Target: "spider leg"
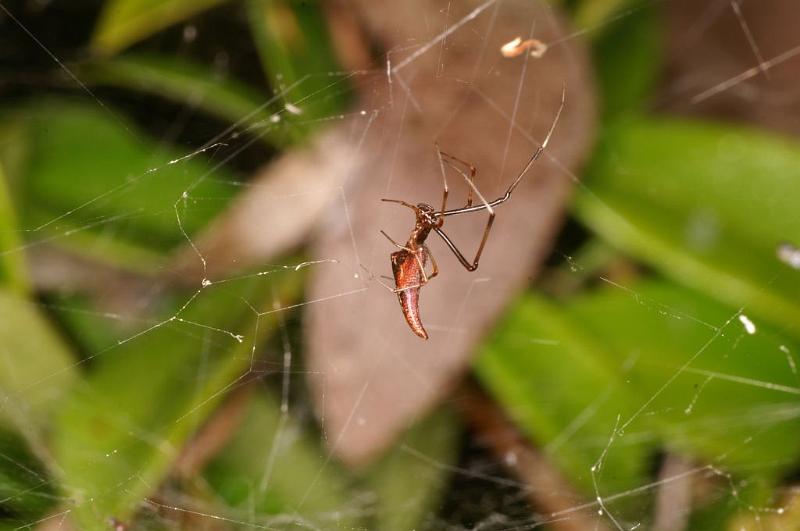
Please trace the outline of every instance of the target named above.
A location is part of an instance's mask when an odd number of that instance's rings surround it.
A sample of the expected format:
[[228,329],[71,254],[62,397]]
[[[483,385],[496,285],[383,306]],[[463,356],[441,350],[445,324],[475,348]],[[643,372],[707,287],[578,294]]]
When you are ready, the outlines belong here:
[[389,285],[379,278],[375,278],[373,279],[380,283],[379,284],[389,291],[393,293],[397,293],[399,290]]
[[[508,200],[515,189],[528,171],[544,152],[548,144],[558,122],[565,105],[565,97],[566,87],[562,89],[561,103],[548,132],[542,144],[538,147],[509,187],[503,196],[489,202],[483,200],[483,204],[474,206],[466,206],[462,208],[441,212],[440,215],[445,216],[487,210],[490,212],[490,216],[493,216],[493,207],[501,204]],[[471,181],[468,181],[472,186],[479,198],[483,199],[480,193]]]
[[431,261],[433,270],[426,280],[430,280],[437,276],[439,272],[439,268],[435,259],[429,248],[425,245],[423,245],[423,248],[427,254]]
[[382,275],[378,278],[370,273],[368,279],[377,281],[382,287],[391,292],[396,294],[406,290],[416,288],[425,284],[423,283],[415,286],[411,286],[400,288],[393,287],[386,283],[380,279],[393,280],[393,278],[386,276]]
[[[416,251],[408,251],[412,253],[420,268],[420,273],[422,278],[417,284],[394,290],[397,293],[410,289],[420,288],[427,284],[429,280],[438,275],[438,266],[435,261],[427,246],[424,245]],[[430,276],[425,271],[423,260],[425,256],[421,253],[426,253],[431,259],[433,267],[433,271]]]
[[478,267],[480,258],[494,222],[495,214],[494,210],[490,210],[490,214],[479,246],[472,262],[468,261],[448,236],[439,228],[435,228],[433,229],[444,241],[465,269],[469,271],[475,271]]
[[381,201],[386,202],[388,202],[400,204],[409,208],[415,211],[419,210],[418,209],[417,207],[405,201],[393,199],[382,198]]
[[[468,205],[456,211],[449,211],[452,213],[464,211],[476,211],[485,209],[490,213],[484,231],[482,238],[474,258],[471,262],[466,259],[463,254],[455,245],[452,241],[441,229],[441,224],[432,228],[445,242],[463,266],[469,271],[473,271],[477,269],[479,261],[494,222],[495,214],[492,204],[488,203],[476,186],[472,177],[468,177],[460,170],[458,170],[466,180],[470,188],[470,194],[468,197]],[[473,191],[483,203],[482,205],[473,207],[471,205]],[[443,221],[443,216],[448,214],[448,212],[442,212],[439,219]],[[510,192],[507,192],[507,196],[510,196]],[[512,184],[512,191],[515,184]]]
[[439,147],[438,142],[436,142],[435,145],[439,161],[443,184],[442,203],[441,207],[440,212],[444,212],[446,208],[447,201],[449,192],[446,176],[446,171],[444,167],[444,162],[443,156],[448,154],[443,153]]
[[[477,168],[472,164],[450,154],[440,151],[440,161],[446,163],[456,171],[468,182],[474,182],[477,172]],[[468,192],[467,201],[465,207],[469,207],[472,206],[473,200],[473,190],[470,185]],[[468,168],[469,168],[469,176],[460,168],[453,163],[456,162]]]
[[360,265],[361,269],[365,271],[367,275],[367,278],[371,281],[375,280],[382,286],[389,291],[393,293],[397,293],[403,290],[398,290],[382,281],[381,278],[388,280],[393,280],[392,278],[387,276],[381,275],[380,278],[376,277],[370,270],[363,265]]
[[413,252],[412,250],[405,246],[399,244],[390,237],[385,231],[381,230],[380,233],[384,235],[393,245],[400,249],[401,249],[405,250],[409,252]]
[[[425,285],[429,280],[429,278],[425,271],[423,259],[424,259],[424,255],[421,254],[425,252],[425,246],[415,252],[412,251],[418,264],[420,268],[420,272],[422,276],[422,280],[420,282],[417,287],[421,287]],[[438,273],[438,267],[437,269],[437,275]]]

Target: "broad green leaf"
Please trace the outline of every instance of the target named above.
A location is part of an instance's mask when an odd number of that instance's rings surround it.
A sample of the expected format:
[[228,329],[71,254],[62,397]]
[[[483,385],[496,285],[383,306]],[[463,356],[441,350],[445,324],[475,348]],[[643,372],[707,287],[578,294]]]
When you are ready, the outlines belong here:
[[326,457],[326,451],[318,440],[314,440],[289,411],[282,414],[280,401],[260,393],[250,401],[249,410],[235,436],[205,471],[210,484],[230,506],[248,516],[243,521],[243,528],[260,527],[271,529],[317,528],[322,529],[358,529],[364,504],[354,499],[350,489],[351,479],[336,461]]
[[285,137],[270,120],[270,115],[265,109],[265,104],[269,99],[267,94],[259,95],[257,91],[234,79],[219,79],[219,75],[202,65],[175,57],[142,54],[120,56],[112,59],[97,61],[81,65],[78,71],[83,81],[91,84],[108,85],[149,93],[172,100],[182,105],[188,102],[210,114],[234,124],[272,145],[279,145],[285,141]]
[[[595,498],[594,478],[603,496],[631,489],[644,483],[652,444],[647,438],[623,440],[606,449],[622,419],[632,415],[639,400],[638,389],[630,384],[624,370],[625,360],[583,330],[580,322],[575,321],[553,304],[534,296],[526,296],[515,305],[481,351],[475,366],[479,377],[508,413],[537,446],[541,446],[548,457],[564,470],[569,479],[589,497]],[[641,505],[640,499],[632,504]]]
[[265,72],[282,105],[280,116],[292,125],[291,138],[296,141],[303,139],[318,125],[316,121],[329,117],[342,111],[349,88],[344,74],[335,74],[340,69],[334,56],[329,38],[323,11],[317,1],[298,2],[290,0],[247,0],[248,19]]
[[[793,369],[800,346],[760,321],[751,335],[738,319],[739,312],[702,295],[670,283],[655,282],[634,284],[625,290],[610,286],[558,306],[529,294],[512,310],[477,360],[476,370],[483,381],[535,443],[542,447],[587,497],[610,496],[621,514],[640,518],[651,490],[631,490],[653,481],[646,474],[658,449],[679,453],[697,461],[699,474],[706,463],[723,473],[761,485],[772,483],[793,467],[800,456],[795,443],[800,435],[800,426],[796,421],[800,379]],[[602,467],[596,492],[587,467],[600,460]]]
[[195,295],[178,300],[175,308],[186,307],[159,321],[146,324],[136,333],[94,356],[95,369],[62,406],[53,433],[53,452],[62,475],[61,483],[66,495],[76,502],[71,515],[82,529],[104,529],[109,517],[127,521],[140,502],[157,488],[187,439],[207,417],[250,365],[254,346],[274,331],[279,321],[277,313],[265,313],[258,318],[253,308],[272,311],[274,302],[285,306],[299,297],[302,275],[296,272],[282,270],[271,275],[250,277],[207,287]]
[[0,522],[13,523],[12,529],[39,520],[45,511],[57,502],[56,487],[48,469],[53,470],[53,463],[46,446],[46,439],[54,411],[78,379],[78,370],[75,359],[33,302],[14,293],[2,290],[0,296],[0,410]]
[[25,130],[26,158],[16,174],[8,176],[22,216],[21,223],[31,244],[44,241],[69,246],[102,259],[117,261],[121,266],[152,271],[163,251],[186,241],[176,216],[180,213],[183,229],[190,235],[203,226],[224,207],[235,192],[235,187],[226,184],[231,178],[227,171],[201,153],[181,153],[141,137],[132,126],[118,115],[97,106],[65,101],[47,101],[33,104],[18,112],[6,112],[6,120]]
[[384,531],[400,531],[425,528],[426,521],[430,522],[437,511],[443,489],[450,475],[450,467],[454,466],[458,457],[459,425],[455,415],[450,411],[443,409],[430,415],[416,424],[395,444],[393,448],[368,470],[365,476],[366,484],[377,496],[377,505],[372,528]]
[[45,466],[32,455],[24,440],[16,434],[0,429],[0,501],[0,530],[13,529],[26,529],[31,523],[40,521],[48,510],[52,510],[58,501],[56,487]]
[[3,165],[2,156],[0,156],[0,283],[7,289],[11,290],[20,295],[26,294],[29,289],[29,283],[27,278],[26,265],[22,253],[18,252],[23,243],[17,224],[17,217],[7,184],[7,180]]
[[[611,287],[570,302],[565,310],[581,328],[621,361],[629,359],[632,366],[627,377],[637,389],[636,418],[625,431],[631,436],[652,429],[658,430],[663,446],[727,471],[772,480],[800,458],[796,443],[800,434],[800,425],[796,421],[800,379],[792,367],[800,351],[800,344],[778,333],[768,324],[705,296],[670,283],[654,282],[633,285],[630,292]],[[751,335],[739,319],[740,314],[754,322],[755,332]]]
[[800,338],[800,273],[776,259],[776,247],[784,240],[794,241],[800,233],[800,218],[796,214],[796,198],[800,196],[800,144],[766,133],[736,127],[677,120],[629,119],[608,130],[590,170],[590,177],[576,198],[575,211],[584,223],[616,246],[639,257],[674,279],[782,327]]
[[100,55],[112,55],[136,42],[149,36],[158,31],[187,19],[199,13],[224,2],[226,0],[107,0],[92,37],[91,48],[94,53]]
[[41,437],[50,415],[76,380],[77,372],[76,361],[62,341],[33,302],[6,291],[0,291],[0,391],[2,398],[0,404],[0,421],[5,424],[10,423],[34,445],[42,443]]
[[[645,6],[627,14],[605,27],[593,44],[592,50],[597,77],[603,104],[603,113],[606,119],[622,113],[640,110],[653,88],[661,72],[664,54],[662,43],[663,19],[657,6]],[[597,3],[592,0],[591,5]]]
[[131,324],[124,315],[99,311],[91,296],[79,293],[63,293],[58,292],[47,298],[49,313],[72,343],[76,345],[76,356],[90,363],[94,355],[99,352],[112,347],[120,338],[120,333],[128,328]]

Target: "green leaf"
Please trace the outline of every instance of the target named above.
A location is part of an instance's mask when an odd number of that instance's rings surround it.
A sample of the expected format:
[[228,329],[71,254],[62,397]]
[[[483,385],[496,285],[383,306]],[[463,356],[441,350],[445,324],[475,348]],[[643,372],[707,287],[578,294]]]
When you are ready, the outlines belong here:
[[202,65],[177,57],[139,54],[122,56],[107,60],[91,62],[76,67],[82,80],[91,84],[108,85],[135,90],[170,99],[182,105],[188,102],[214,116],[240,126],[271,145],[280,146],[285,140],[285,135],[281,134],[270,121],[270,114],[265,111],[263,102],[266,98],[250,87],[234,79],[220,79],[218,74]]
[[39,520],[45,511],[57,501],[53,479],[49,473],[55,469],[46,445],[46,439],[54,412],[79,377],[76,361],[33,302],[9,291],[0,290],[0,366],[0,477],[0,512],[3,516],[3,521],[12,522],[18,527]]
[[100,311],[91,297],[81,293],[60,293],[56,296],[47,299],[49,313],[54,320],[58,322],[59,326],[72,341],[77,344],[76,354],[89,361],[94,354],[112,347],[119,339],[120,328],[124,328],[125,317]]
[[374,465],[365,474],[366,485],[377,494],[377,505],[372,528],[384,531],[401,531],[424,528],[424,523],[437,512],[443,489],[450,475],[450,467],[455,466],[457,460],[460,429],[457,419],[452,412],[442,408],[416,424]]
[[23,246],[17,223],[17,217],[7,184],[7,179],[4,171],[2,155],[0,155],[0,283],[6,288],[20,295],[26,295],[29,290],[29,284],[24,257],[19,249]]
[[90,45],[93,53],[100,55],[112,55],[138,41],[147,37],[160,30],[183,21],[201,12],[223,3],[226,0],[107,0],[97,25]]
[[[663,37],[663,19],[657,7],[653,6],[641,7],[610,24],[600,34],[593,44],[592,50],[597,77],[603,104],[603,113],[606,119],[625,112],[640,110],[650,95],[657,80],[662,71],[664,52],[662,43]],[[589,5],[596,5],[593,0]]]
[[122,267],[150,271],[161,262],[164,251],[186,241],[176,215],[176,205],[184,229],[190,236],[224,208],[237,189],[226,184],[232,177],[217,164],[208,161],[202,153],[182,153],[143,138],[122,118],[97,106],[64,101],[46,101],[33,104],[18,112],[6,114],[7,123],[16,124],[25,130],[26,158],[16,174],[9,176],[22,218],[21,222],[31,243],[46,241],[71,247],[104,260],[114,260]]
[[[274,331],[279,322],[278,314],[269,312],[275,302],[285,306],[299,297],[302,275],[293,271],[281,270],[271,275],[250,277],[207,287],[191,297],[185,297],[175,306],[185,308],[156,322],[94,357],[95,369],[62,406],[53,434],[53,453],[62,473],[62,486],[75,504],[72,516],[82,529],[104,529],[108,518],[128,520],[138,504],[158,487],[186,440],[205,419],[250,365],[254,346]],[[265,312],[258,317],[253,307]]]
[[[800,345],[761,322],[751,336],[739,321],[737,311],[695,292],[666,282],[643,282],[624,289],[608,287],[558,306],[530,294],[512,309],[476,362],[477,375],[534,442],[541,447],[587,497],[606,496],[614,500],[612,511],[639,518],[652,492],[633,490],[654,480],[646,476],[657,450],[677,452],[698,462],[698,473],[706,462],[721,471],[762,485],[773,483],[795,465],[800,427],[795,421],[800,380],[793,369]],[[591,465],[602,462],[596,491],[591,480]]]
[[800,379],[792,367],[800,350],[800,344],[754,318],[756,332],[750,335],[738,317],[740,312],[695,292],[667,282],[648,282],[630,286],[630,292],[611,287],[571,302],[566,310],[585,332],[620,360],[630,357],[632,368],[628,377],[638,391],[636,420],[625,430],[633,434],[656,428],[664,446],[728,471],[771,481],[798,460],[796,442],[800,434],[800,427],[793,412],[800,392]]
[[316,121],[329,117],[343,110],[349,88],[344,74],[332,75],[340,69],[332,51],[323,11],[316,0],[300,2],[289,0],[247,0],[248,18],[265,72],[280,100],[285,106],[280,110],[282,118],[292,125],[291,137],[295,142],[305,138],[317,125]]
[[776,248],[782,241],[795,239],[800,232],[800,218],[796,214],[796,198],[800,196],[800,145],[777,136],[743,128],[677,120],[628,119],[608,130],[590,170],[590,176],[575,201],[575,213],[588,226],[617,247],[642,259],[671,278],[782,327],[800,338],[800,274],[776,259]]
[[648,466],[646,461],[651,452],[652,442],[645,439],[618,442],[605,451],[621,420],[631,415],[639,402],[638,389],[630,384],[623,370],[625,360],[583,330],[580,322],[576,322],[554,305],[538,297],[526,296],[515,305],[483,348],[476,362],[475,368],[479,377],[512,418],[535,444],[542,446],[544,451],[588,497],[595,497],[592,468],[600,462],[595,474],[602,496],[635,488],[643,483]]
[[326,450],[287,412],[282,414],[280,403],[267,394],[259,393],[250,402],[248,412],[235,436],[205,471],[210,484],[232,508],[248,512],[248,524],[275,529],[305,527],[327,529],[358,529],[363,506],[352,500],[353,494],[350,489],[351,478],[336,462],[325,457]]
[[34,522],[39,522],[44,516],[46,511],[51,510],[58,500],[54,483],[45,466],[33,456],[25,442],[17,434],[0,429],[0,498],[0,510],[2,514],[0,521],[0,529],[24,529]]
[[0,422],[13,425],[23,434],[34,447],[41,446],[43,432],[53,411],[74,383],[77,376],[76,361],[34,303],[7,291],[0,291],[0,346],[0,393],[2,397],[0,408]]

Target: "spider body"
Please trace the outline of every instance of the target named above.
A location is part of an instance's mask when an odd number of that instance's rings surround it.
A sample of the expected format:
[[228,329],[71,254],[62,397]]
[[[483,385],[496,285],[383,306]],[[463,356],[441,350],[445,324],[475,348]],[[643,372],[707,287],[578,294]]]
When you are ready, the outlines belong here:
[[[420,288],[432,278],[438,274],[438,267],[424,242],[425,242],[431,231],[441,227],[443,223],[443,217],[437,217],[435,209],[428,204],[422,203],[410,207],[416,211],[416,224],[404,247],[391,240],[400,250],[391,254],[391,263],[397,294],[402,311],[411,330],[422,339],[428,339],[428,335],[421,321],[418,306]],[[426,274],[425,267],[429,257],[431,259],[433,270],[430,275]]]
[[411,330],[418,336],[424,339],[428,339],[428,335],[421,321],[418,308],[420,288],[424,281],[424,266],[427,260],[427,253],[423,247],[414,252],[410,252],[404,249],[391,253],[391,261],[397,294],[403,314]]
[[[438,267],[434,258],[425,243],[431,232],[437,233],[467,271],[476,270],[494,221],[495,213],[494,208],[508,200],[515,189],[532,165],[542,154],[554,130],[564,106],[565,92],[563,90],[560,106],[544,140],[503,195],[492,201],[486,201],[473,182],[477,172],[475,166],[442,151],[437,148],[443,181],[443,188],[441,208],[437,210],[430,205],[423,203],[415,205],[397,199],[382,199],[382,201],[396,203],[411,209],[415,212],[416,219],[414,227],[405,245],[400,245],[382,230],[381,232],[399,250],[391,254],[391,261],[395,284],[394,291],[398,296],[402,311],[411,330],[422,339],[428,339],[428,335],[422,324],[418,306],[420,289],[431,279],[438,275]],[[485,211],[489,214],[482,238],[473,260],[469,261],[443,231],[442,227],[446,216]],[[467,197],[466,204],[460,208],[447,210],[448,188],[444,167],[445,163],[463,176],[470,188]],[[425,267],[430,258],[432,270],[430,274],[426,274]],[[481,204],[473,205],[473,193],[481,200]]]

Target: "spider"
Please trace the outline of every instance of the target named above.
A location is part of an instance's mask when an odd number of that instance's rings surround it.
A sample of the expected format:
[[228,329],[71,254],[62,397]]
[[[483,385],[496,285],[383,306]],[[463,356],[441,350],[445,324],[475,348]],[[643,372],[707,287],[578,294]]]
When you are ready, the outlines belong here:
[[[559,119],[565,103],[565,88],[562,93],[560,106],[543,142],[536,150],[503,195],[492,201],[486,201],[473,182],[477,172],[474,166],[452,155],[442,152],[436,144],[443,181],[442,207],[438,210],[426,203],[420,203],[415,206],[405,201],[394,199],[380,199],[385,202],[396,203],[414,210],[416,218],[415,225],[405,245],[399,244],[381,229],[382,234],[399,250],[391,254],[391,261],[395,284],[393,291],[397,294],[405,318],[412,331],[422,339],[428,339],[428,335],[421,321],[418,306],[420,288],[439,273],[438,265],[425,242],[432,231],[439,235],[465,269],[472,271],[476,270],[495,218],[495,207],[507,201],[526,173],[544,151]],[[445,217],[455,215],[483,211],[484,209],[490,214],[474,259],[469,261],[442,229]],[[470,187],[464,207],[446,210],[449,191],[445,175],[444,164],[448,165],[462,175]],[[432,270],[430,274],[426,274],[425,267],[430,258]],[[480,199],[482,204],[473,205],[473,192]],[[455,164],[459,164],[469,169],[468,175]]]

